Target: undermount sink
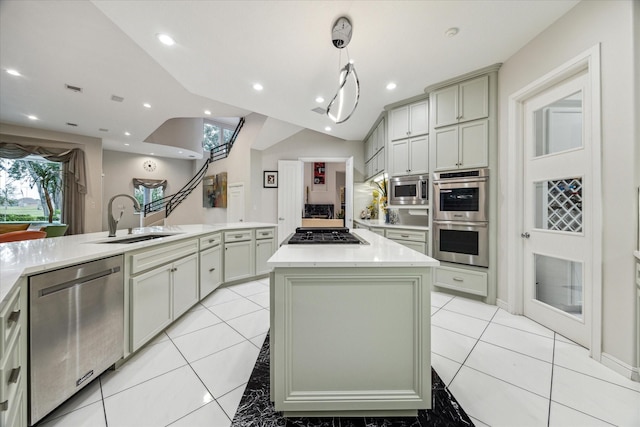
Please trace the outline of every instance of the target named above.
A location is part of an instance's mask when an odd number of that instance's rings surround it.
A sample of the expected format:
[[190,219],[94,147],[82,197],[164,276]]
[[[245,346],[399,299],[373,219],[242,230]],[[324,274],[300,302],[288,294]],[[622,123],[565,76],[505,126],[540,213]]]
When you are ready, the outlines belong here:
[[173,236],[181,233],[155,233],[151,234],[128,235],[121,237],[114,238],[110,238],[98,241],[92,243],[101,243],[124,244],[129,244],[160,238]]

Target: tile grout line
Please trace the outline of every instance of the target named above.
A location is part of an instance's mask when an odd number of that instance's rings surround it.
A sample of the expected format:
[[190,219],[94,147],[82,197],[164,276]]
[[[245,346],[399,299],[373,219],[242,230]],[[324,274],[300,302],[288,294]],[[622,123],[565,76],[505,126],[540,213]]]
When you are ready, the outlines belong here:
[[553,381],[555,366],[555,353],[556,345],[557,333],[554,332],[553,347],[552,357],[551,370],[551,374],[549,392],[548,408],[547,427],[550,427],[551,407],[553,388]]
[[105,422],[105,427],[108,427],[108,420],[106,411],[106,407],[104,395],[102,388],[102,376],[101,374],[98,378],[100,391],[102,405]]

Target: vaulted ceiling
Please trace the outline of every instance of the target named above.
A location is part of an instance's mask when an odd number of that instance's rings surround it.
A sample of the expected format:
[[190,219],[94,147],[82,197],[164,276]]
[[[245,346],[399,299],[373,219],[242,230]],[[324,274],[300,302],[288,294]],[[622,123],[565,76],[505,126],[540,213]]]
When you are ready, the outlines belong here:
[[[1,0],[0,11],[0,121],[8,123],[103,138],[104,148],[124,151],[145,152],[150,148],[141,142],[168,119],[177,117],[226,118],[258,113],[267,117],[263,136],[259,134],[255,148],[262,149],[304,128],[347,140],[362,140],[385,106],[424,93],[425,86],[499,62],[503,62],[577,3],[573,0],[539,1],[221,1],[191,0],[151,1],[28,1]],[[355,113],[346,123],[336,125],[325,115],[311,110],[325,107],[337,90],[339,65],[344,65],[348,57],[353,60],[361,82],[361,98]],[[331,42],[331,28],[336,18],[347,15],[353,24],[353,37],[347,51],[334,48]],[[177,43],[169,47],[158,42],[157,34],[169,34]],[[158,154],[181,158],[176,151],[166,150]],[[20,78],[6,73],[8,68],[20,71]],[[451,27],[459,30],[453,38],[446,34]],[[385,89],[389,82],[397,83],[396,90]],[[257,82],[265,88],[258,92],[252,87]],[[81,88],[81,92],[70,90],[65,85]],[[113,95],[123,98],[120,102],[112,100]],[[318,95],[326,100],[317,104]]]

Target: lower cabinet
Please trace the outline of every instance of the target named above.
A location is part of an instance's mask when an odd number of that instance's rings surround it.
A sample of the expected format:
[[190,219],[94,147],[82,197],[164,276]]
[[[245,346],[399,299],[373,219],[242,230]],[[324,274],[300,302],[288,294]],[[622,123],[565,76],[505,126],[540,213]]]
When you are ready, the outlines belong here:
[[201,300],[219,287],[222,282],[222,254],[221,245],[217,245],[200,253],[200,298]]
[[427,247],[428,231],[417,230],[399,229],[386,229],[386,236],[387,238],[426,255],[427,252]]
[[0,426],[19,427],[26,426],[25,386],[26,382],[26,353],[27,349],[25,337],[26,325],[25,315],[26,311],[22,305],[22,301],[20,297],[20,288],[16,288],[13,292],[9,302],[0,312]]
[[164,329],[197,302],[199,294],[198,267],[198,239],[193,239],[146,250],[142,250],[127,254],[126,258],[131,267],[129,283],[130,293],[130,333],[131,351],[135,351]]
[[486,272],[445,266],[435,268],[434,286],[441,287],[481,296],[487,296],[488,292],[488,276]]
[[272,234],[271,238],[262,239],[256,240],[255,247],[255,275],[259,275],[268,274],[271,270],[267,264],[268,259],[272,256],[275,251],[275,241]]
[[224,234],[224,281],[229,282],[254,276],[255,268],[255,254],[254,247],[253,230],[243,230],[239,231],[226,231]]

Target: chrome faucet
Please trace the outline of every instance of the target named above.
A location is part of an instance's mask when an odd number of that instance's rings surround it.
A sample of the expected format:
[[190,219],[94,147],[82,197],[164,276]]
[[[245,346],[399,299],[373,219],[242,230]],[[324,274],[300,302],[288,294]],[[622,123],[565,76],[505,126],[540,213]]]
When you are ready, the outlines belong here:
[[110,199],[108,203],[108,220],[109,232],[108,237],[115,237],[116,235],[117,225],[123,214],[123,211],[120,212],[118,219],[115,219],[112,213],[112,204],[114,199],[121,196],[130,198],[134,203],[134,209],[140,212],[141,208],[139,203],[133,196],[126,194],[117,194]]

